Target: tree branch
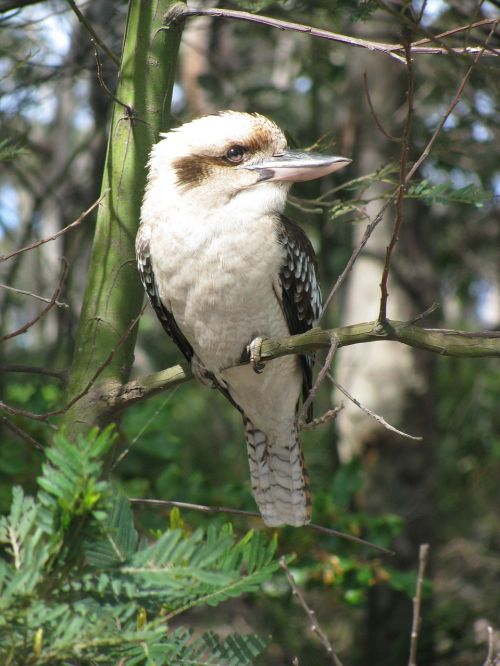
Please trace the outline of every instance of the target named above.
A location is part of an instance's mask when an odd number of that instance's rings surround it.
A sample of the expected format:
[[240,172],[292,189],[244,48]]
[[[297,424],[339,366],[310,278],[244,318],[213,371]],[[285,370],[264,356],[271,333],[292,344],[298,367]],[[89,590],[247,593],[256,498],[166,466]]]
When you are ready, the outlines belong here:
[[427,562],[429,548],[429,544],[421,544],[419,551],[419,564],[415,596],[413,599],[413,617],[410,644],[410,652],[408,666],[417,666],[417,646],[421,619],[420,615],[421,611],[422,591],[426,566]]
[[[241,11],[216,8],[187,8],[184,3],[178,3],[165,15],[165,25],[169,27],[177,25],[189,17],[202,16],[209,16],[215,18],[224,18],[252,22],[283,30],[293,31],[308,34],[315,37],[387,54],[405,64],[405,48],[403,44],[390,44],[367,40],[324,30],[305,25]],[[482,46],[472,47],[431,47],[422,45],[432,38],[416,41],[411,47],[412,52],[416,54],[438,54],[475,55],[483,50]],[[437,35],[434,39],[440,39],[478,25],[495,24],[499,19],[491,18]],[[489,54],[496,56],[500,55],[500,49],[490,49]]]
[[[245,510],[228,507],[196,504],[172,500],[164,500],[144,498],[128,498],[131,503],[136,504],[142,504],[154,506],[173,507],[190,510],[198,511],[202,513],[213,514],[217,514],[221,513],[246,517],[251,518],[263,519],[259,512]],[[378,545],[351,534],[343,532],[314,523],[310,523],[302,527],[314,530],[327,535],[336,537],[356,543],[360,545],[367,546],[387,555],[394,555],[394,552]]]
[[[389,320],[383,325],[376,322],[370,322],[328,330],[317,328],[312,329],[306,333],[276,340],[267,338],[262,342],[261,359],[265,361],[291,354],[306,354],[322,349],[332,349],[332,340],[338,341],[335,348],[370,342],[384,341],[393,341],[441,355],[467,358],[500,357],[500,331],[476,332],[472,333],[461,331],[442,329],[421,328],[412,323]],[[180,364],[165,370],[138,378],[122,385],[115,381],[102,382],[97,388],[94,395],[105,403],[110,414],[172,388],[191,379],[192,375],[187,364]]]

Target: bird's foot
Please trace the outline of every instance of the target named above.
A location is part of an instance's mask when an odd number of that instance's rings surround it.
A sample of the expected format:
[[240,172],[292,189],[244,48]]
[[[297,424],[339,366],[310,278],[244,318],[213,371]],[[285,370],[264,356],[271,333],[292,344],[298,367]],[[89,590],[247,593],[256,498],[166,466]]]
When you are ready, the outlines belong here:
[[254,338],[247,347],[247,351],[250,356],[250,361],[252,365],[254,370],[257,374],[261,374],[265,367],[265,362],[261,361],[261,357],[262,345],[266,338],[259,336]]
[[212,373],[208,371],[197,356],[193,355],[191,362],[191,369],[195,379],[203,385],[209,388],[217,388],[217,384],[214,378]]

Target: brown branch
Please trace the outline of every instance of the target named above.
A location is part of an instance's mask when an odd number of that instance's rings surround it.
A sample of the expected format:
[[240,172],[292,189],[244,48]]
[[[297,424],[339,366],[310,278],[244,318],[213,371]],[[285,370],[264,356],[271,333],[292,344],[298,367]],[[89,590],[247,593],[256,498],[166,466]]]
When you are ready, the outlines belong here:
[[366,71],[363,74],[363,78],[364,90],[365,94],[371,114],[377,127],[383,136],[384,136],[389,140],[395,142],[401,142],[400,138],[392,136],[383,126],[377,115],[372,102],[368,86],[367,74]]
[[[33,298],[42,302],[49,303],[51,302],[51,299],[46,298],[32,292],[20,289],[4,284],[0,284],[0,289],[4,289],[11,292],[21,295],[29,296]],[[54,306],[60,307],[69,308],[69,305],[63,302],[55,301]]]
[[398,193],[397,188],[389,197],[373,220],[368,223],[362,238],[359,244],[353,251],[344,269],[337,279],[329,293],[327,298],[324,304],[319,318],[318,323],[322,320],[327,310],[335,295],[342,285],[347,277],[359,255],[365,246],[374,230],[382,220],[385,212]]
[[[47,423],[49,423],[49,418],[63,414],[67,411],[87,394],[92,388],[99,376],[103,371],[111,362],[116,352],[129,336],[141,317],[147,305],[144,305],[139,313],[131,322],[122,336],[103,362],[97,369],[84,388],[77,394],[62,408],[48,412],[40,414],[12,407],[1,401],[0,402],[0,408],[8,413]],[[100,394],[97,390],[96,402],[100,400]],[[109,408],[106,412],[109,413]]]
[[92,25],[79,9],[74,1],[75,0],[67,0],[70,7],[91,37],[91,41],[99,46],[104,53],[114,62],[117,67],[120,67],[120,60],[100,38],[95,31]]
[[473,62],[467,70],[458,87],[454,97],[445,113],[443,115],[439,123],[421,155],[409,171],[405,180],[406,185],[429,155],[434,144],[445,123],[459,101],[461,97],[466,84],[476,64],[484,53],[488,42],[500,21],[497,17],[494,22],[489,34],[486,39],[484,45],[475,57]]
[[[320,29],[305,25],[241,11],[216,8],[207,8],[201,9],[187,8],[184,3],[178,3],[167,13],[164,20],[167,28],[172,27],[190,17],[199,16],[209,16],[215,18],[225,18],[252,22],[283,30],[293,31],[308,34],[314,37],[362,48],[386,54],[404,63],[404,57],[405,48],[403,44],[390,44],[367,40]],[[420,45],[419,41],[416,45],[412,44],[412,51],[417,54],[438,54],[475,55],[485,47],[429,47]],[[455,33],[470,28],[470,25],[455,29]],[[494,23],[496,26],[496,19],[485,19],[489,24]],[[499,56],[500,50],[492,50],[492,55]],[[485,26],[485,21],[480,23]]]
[[57,370],[36,366],[26,366],[18,364],[9,364],[7,365],[0,366],[0,373],[21,373],[40,374],[46,376],[55,377],[63,383],[67,381],[67,370]]
[[280,567],[284,570],[291,588],[293,596],[295,596],[304,610],[310,622],[310,628],[319,638],[329,656],[332,663],[336,666],[342,666],[342,664],[335,652],[331,643],[318,622],[315,611],[311,609],[297,585],[295,580],[290,570],[287,565],[284,556],[280,560]]
[[368,408],[361,403],[354,397],[342,386],[337,382],[330,373],[326,374],[334,386],[362,411],[372,418],[388,430],[407,438],[416,441],[422,441],[422,436],[414,436],[404,432],[396,428],[387,422],[385,419]]
[[[253,518],[262,518],[260,512],[249,511],[227,507],[214,506],[195,504],[171,500],[146,499],[136,498],[128,498],[131,503],[170,507],[175,507],[183,509],[198,511],[203,513],[212,514],[224,513]],[[375,549],[387,555],[394,555],[394,552],[355,536],[347,533],[313,523],[309,523],[303,527],[317,531],[327,535],[336,537]]]
[[52,236],[46,238],[35,242],[10,253],[9,254],[0,256],[0,263],[22,253],[33,249],[51,241],[55,240],[65,233],[76,227],[98,206],[109,191],[108,188],[97,200],[74,221],[62,229]]
[[5,417],[0,417],[0,422],[6,427],[31,446],[42,452],[44,451],[44,447],[31,436],[31,435],[20,428]]
[[309,408],[313,401],[331,366],[336,351],[338,347],[338,341],[335,335],[333,335],[331,341],[329,350],[323,365],[317,377],[315,382],[302,406],[301,411],[297,414],[296,421],[298,425],[302,426],[302,422],[307,416]]
[[411,631],[410,648],[410,652],[408,666],[417,666],[417,648],[421,619],[420,615],[421,609],[422,591],[426,566],[428,557],[429,545],[427,544],[421,544],[419,551],[419,565],[416,586],[416,593],[413,599],[413,618]]
[[3,336],[0,336],[0,342],[2,342],[22,334],[28,330],[44,317],[52,308],[56,303],[61,292],[68,272],[68,264],[65,258],[62,259],[63,267],[57,287],[51,299],[46,306],[46,307],[42,309],[38,315],[16,330]]
[[300,423],[300,430],[312,430],[319,426],[323,425],[328,422],[336,418],[340,411],[344,408],[344,404],[342,402],[338,407],[328,410],[321,416],[307,423]]
[[410,138],[413,119],[414,77],[411,46],[410,43],[405,43],[405,50],[408,86],[407,93],[407,113],[403,132],[400,161],[400,180],[395,205],[396,212],[392,235],[389,244],[386,249],[385,260],[380,285],[381,294],[378,321],[384,324],[387,318],[387,305],[388,293],[387,284],[392,254],[397,243],[402,222],[402,203],[404,199],[408,158],[410,143]]

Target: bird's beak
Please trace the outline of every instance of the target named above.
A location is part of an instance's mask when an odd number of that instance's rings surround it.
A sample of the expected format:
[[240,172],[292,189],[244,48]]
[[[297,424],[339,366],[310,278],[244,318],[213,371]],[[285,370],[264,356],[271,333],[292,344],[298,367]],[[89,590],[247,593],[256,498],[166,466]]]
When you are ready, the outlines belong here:
[[239,168],[258,171],[260,175],[259,181],[282,181],[295,182],[311,180],[325,176],[350,164],[352,160],[344,157],[323,155],[318,153],[293,151],[291,150],[253,164],[243,165]]

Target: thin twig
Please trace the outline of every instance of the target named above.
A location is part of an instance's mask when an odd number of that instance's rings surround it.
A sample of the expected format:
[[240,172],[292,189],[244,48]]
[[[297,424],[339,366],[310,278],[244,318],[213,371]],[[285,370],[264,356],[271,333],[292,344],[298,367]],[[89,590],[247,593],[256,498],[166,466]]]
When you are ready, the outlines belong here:
[[52,308],[55,304],[62,290],[68,269],[68,264],[65,258],[62,258],[63,266],[57,287],[51,299],[48,303],[45,308],[42,309],[38,315],[19,328],[12,332],[2,336],[0,336],[0,342],[2,342],[22,334],[28,330],[44,317]]
[[[145,499],[139,498],[129,498],[130,503],[152,505],[168,507],[175,507],[183,509],[198,511],[203,513],[212,514],[224,513],[252,518],[262,518],[260,512],[249,511],[227,507],[203,505],[171,500]],[[327,527],[313,523],[309,523],[304,527],[332,536],[346,540],[375,549],[387,555],[394,555],[394,552],[390,550],[350,534],[346,533]]]
[[[110,98],[117,104],[125,109],[128,117],[133,117],[134,113],[132,107],[123,102],[114,95],[105,82],[103,76],[101,59],[98,52],[96,48],[94,48],[94,55],[96,60],[97,72],[97,76],[99,84]],[[90,40],[93,42],[95,40]]]
[[397,195],[399,189],[395,189],[384,204],[373,220],[368,223],[362,238],[359,244],[353,251],[344,269],[337,279],[324,303],[318,323],[322,320],[327,310],[335,295],[342,285],[353,266],[359,255],[365,246],[374,230],[382,220],[385,212]]
[[101,365],[97,369],[84,388],[69,401],[66,405],[59,409],[39,414],[25,410],[14,408],[0,400],[0,408],[11,414],[47,423],[49,423],[49,418],[63,414],[67,411],[90,391],[96,380],[103,371],[111,362],[116,352],[126,340],[141,317],[146,307],[146,303],[138,315],[133,319],[124,333],[117,342]]
[[423,584],[429,549],[429,544],[421,544],[419,551],[419,565],[416,586],[416,593],[413,599],[413,618],[411,631],[410,648],[410,652],[408,666],[417,666],[417,648],[419,633],[421,619],[420,616]]
[[26,366],[18,364],[9,364],[7,365],[0,366],[0,373],[18,373],[41,374],[41,375],[54,377],[65,383],[67,379],[67,370],[57,370],[36,366]]
[[322,425],[323,425],[336,418],[340,411],[344,408],[344,404],[342,402],[338,407],[328,410],[321,416],[309,422],[305,422],[301,421],[299,424],[300,430],[312,430]]
[[400,180],[395,205],[396,212],[392,235],[388,246],[387,247],[380,285],[381,294],[378,321],[383,324],[387,321],[387,305],[388,293],[387,284],[392,254],[397,243],[402,222],[402,203],[404,198],[408,158],[410,143],[410,138],[413,118],[414,78],[411,47],[408,41],[405,45],[405,52],[407,68],[407,79],[408,83],[407,96],[407,111],[402,140],[400,163]]
[[[42,302],[49,303],[51,302],[51,299],[46,298],[34,293],[24,290],[20,289],[4,284],[0,284],[0,288],[17,294],[29,296],[33,298]],[[54,306],[68,308],[70,306],[66,303],[55,301]]]
[[419,314],[413,319],[409,321],[409,325],[413,325],[419,321],[420,321],[425,318],[431,314],[441,306],[438,302],[434,302],[434,303],[421,313]]
[[467,70],[458,87],[454,97],[448,108],[441,118],[431,138],[418,159],[409,171],[405,180],[406,185],[429,155],[434,144],[445,123],[459,101],[461,97],[466,84],[475,66],[485,51],[488,42],[500,21],[500,19],[495,19],[492,27],[481,49],[475,57],[473,62]]
[[31,446],[42,452],[44,451],[44,447],[38,442],[30,435],[8,419],[4,416],[0,417],[0,422],[8,429],[9,429],[26,442]]
[[[320,29],[314,27],[241,11],[216,8],[188,8],[182,4],[178,3],[165,15],[165,27],[174,26],[187,18],[195,16],[210,16],[214,18],[226,18],[251,22],[276,28],[280,30],[286,30],[309,34],[315,37],[383,53],[395,58],[404,64],[404,45],[383,43],[367,40]],[[416,46],[412,45],[412,50],[418,54],[435,54],[474,55],[483,47],[429,47],[420,45],[426,41],[433,41],[430,37],[426,40],[420,40]],[[485,19],[480,25],[492,24],[497,19]],[[451,34],[471,28],[469,25],[455,29]],[[500,55],[500,50],[492,49],[491,54],[495,56]],[[443,33],[442,37],[446,37],[449,33]],[[434,40],[440,37],[436,36]]]
[[335,387],[340,391],[361,410],[387,429],[406,438],[416,441],[422,441],[422,436],[413,436],[398,429],[388,423],[385,419],[368,408],[361,403],[355,398],[342,386],[336,381],[330,373],[328,373],[328,377]]
[[117,66],[120,67],[120,60],[100,38],[95,31],[92,25],[79,9],[74,1],[75,0],[67,0],[68,3],[73,11],[88,33],[90,34],[92,42],[99,46]]
[[65,233],[79,225],[102,201],[109,191],[108,187],[97,200],[74,221],[62,229],[52,236],[46,238],[35,242],[10,253],[9,254],[0,256],[0,262],[5,261],[19,254],[33,249],[51,241],[55,240]]
[[493,655],[494,646],[493,645],[493,628],[490,626],[487,627],[488,635],[488,650],[486,659],[483,666],[494,666]]
[[318,622],[315,611],[308,605],[303,595],[297,585],[293,575],[287,565],[284,556],[280,560],[280,567],[284,570],[291,588],[293,596],[295,596],[304,610],[310,622],[310,628],[319,638],[329,656],[332,663],[336,666],[342,666],[342,663],[336,654],[331,643]]
[[401,143],[401,139],[393,136],[384,128],[377,115],[372,102],[368,86],[367,75],[366,70],[363,74],[363,79],[365,95],[366,96],[370,111],[376,125],[379,130],[385,137],[391,141]]
[[315,382],[302,406],[301,411],[297,414],[296,421],[298,425],[304,420],[311,405],[320,387],[326,376],[326,374],[330,368],[336,351],[338,347],[338,339],[333,334],[331,341],[330,347],[323,365],[317,377]]

